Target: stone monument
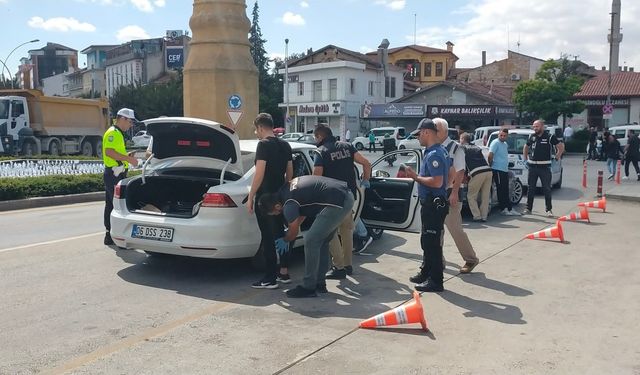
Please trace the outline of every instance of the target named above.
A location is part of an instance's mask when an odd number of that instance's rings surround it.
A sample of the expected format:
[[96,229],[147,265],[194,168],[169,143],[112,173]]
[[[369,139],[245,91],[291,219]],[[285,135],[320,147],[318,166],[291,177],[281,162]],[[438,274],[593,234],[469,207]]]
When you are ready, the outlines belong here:
[[190,117],[203,118],[224,124],[235,129],[241,139],[254,139],[253,121],[258,112],[258,72],[251,56],[248,35],[250,28],[250,23],[247,17],[245,0],[193,0],[193,14],[189,21],[192,34],[189,52],[184,71],[184,115]]

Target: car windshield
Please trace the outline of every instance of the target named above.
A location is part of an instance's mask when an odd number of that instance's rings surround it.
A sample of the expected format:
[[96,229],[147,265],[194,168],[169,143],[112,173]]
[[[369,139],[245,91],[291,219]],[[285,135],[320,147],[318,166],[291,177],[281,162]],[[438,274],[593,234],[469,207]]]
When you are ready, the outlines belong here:
[[6,119],[8,118],[9,108],[9,101],[7,100],[1,100],[0,103],[0,119]]
[[[508,152],[510,154],[520,154],[523,152],[523,148],[526,143],[529,136],[528,134],[522,134],[510,133],[507,138]],[[487,146],[491,144],[491,142],[497,138],[497,133],[490,136]]]

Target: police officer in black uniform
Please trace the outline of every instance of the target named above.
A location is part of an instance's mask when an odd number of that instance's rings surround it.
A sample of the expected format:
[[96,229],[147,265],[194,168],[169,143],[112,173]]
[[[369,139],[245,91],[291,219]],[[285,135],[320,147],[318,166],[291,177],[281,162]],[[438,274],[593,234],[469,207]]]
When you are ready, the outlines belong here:
[[536,120],[533,124],[534,133],[530,135],[523,149],[523,156],[528,169],[528,182],[527,207],[523,214],[530,214],[532,210],[535,195],[535,191],[538,178],[540,179],[545,197],[546,215],[553,218],[552,208],[551,187],[551,161],[555,147],[555,158],[559,161],[564,151],[564,144],[559,141],[554,134],[549,134],[545,129],[544,121],[540,120]]
[[419,175],[409,167],[405,167],[407,176],[418,183],[418,191],[421,204],[421,217],[422,221],[421,244],[423,251],[423,264],[418,274],[410,278],[410,281],[416,283],[415,289],[424,292],[440,292],[444,290],[443,285],[442,242],[445,218],[449,210],[449,206],[446,189],[448,181],[449,162],[444,148],[438,143],[437,127],[431,119],[423,119],[417,127],[420,131],[418,136],[421,146],[426,147],[425,154]]
[[[314,136],[318,146],[315,156],[313,175],[329,177],[346,182],[355,199],[357,194],[356,173],[354,162],[363,166],[363,178],[360,185],[365,188],[370,187],[371,163],[357,151],[351,143],[337,141],[329,127],[323,124],[319,124],[314,131]],[[326,279],[344,279],[347,275],[351,275],[353,270],[352,265],[353,237],[354,221],[352,215],[347,215],[343,220],[330,244],[330,251],[333,261],[333,266],[326,275]]]

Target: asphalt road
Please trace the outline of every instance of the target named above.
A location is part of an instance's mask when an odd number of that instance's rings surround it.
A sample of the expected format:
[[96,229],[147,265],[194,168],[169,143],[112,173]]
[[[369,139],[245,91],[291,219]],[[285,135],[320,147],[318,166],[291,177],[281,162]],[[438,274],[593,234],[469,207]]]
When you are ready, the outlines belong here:
[[[630,244],[637,242],[639,204],[609,201],[607,213],[592,212],[592,223],[568,223],[563,226],[568,243],[521,240],[524,235],[554,223],[538,214],[544,212],[543,197],[538,195],[531,217],[500,217],[495,211],[487,224],[464,224],[482,262],[470,276],[456,273],[461,261],[450,237],[444,237],[447,262],[445,293],[423,295],[422,301],[431,332],[425,334],[414,325],[370,331],[356,329],[358,322],[411,299],[412,286],[406,279],[416,271],[420,261],[419,236],[388,231],[369,248],[372,255],[355,257],[355,274],[347,280],[328,282],[329,294],[316,299],[290,300],[280,290],[253,290],[248,286],[260,276],[243,261],[216,261],[169,257],[147,257],[145,253],[102,246],[101,203],[0,213],[3,240],[0,249],[0,338],[0,374],[70,373],[75,374],[271,374],[349,373],[376,374],[640,374],[637,316],[640,254]],[[580,188],[582,168],[581,158],[565,159],[564,188],[554,191],[554,212],[559,215],[575,211],[577,201],[593,199],[592,183],[585,193]],[[302,256],[297,253],[291,272],[295,283],[302,275]],[[603,165],[591,166],[590,176]]]

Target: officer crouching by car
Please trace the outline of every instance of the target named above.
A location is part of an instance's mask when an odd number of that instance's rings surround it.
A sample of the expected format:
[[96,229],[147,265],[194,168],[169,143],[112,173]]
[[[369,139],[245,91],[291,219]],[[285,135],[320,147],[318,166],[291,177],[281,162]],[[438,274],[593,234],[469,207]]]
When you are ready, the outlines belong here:
[[426,147],[424,156],[419,175],[409,167],[405,168],[406,175],[418,183],[418,189],[421,206],[422,229],[421,234],[421,246],[423,250],[423,263],[418,274],[410,278],[410,281],[416,283],[415,289],[424,292],[440,292],[444,290],[443,285],[442,243],[445,218],[449,210],[449,206],[446,189],[448,181],[449,162],[445,151],[438,142],[437,127],[431,119],[424,118],[418,126],[419,132],[418,137],[421,146]]

